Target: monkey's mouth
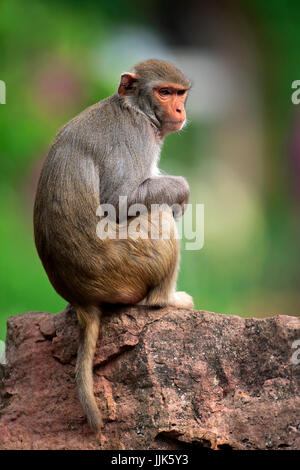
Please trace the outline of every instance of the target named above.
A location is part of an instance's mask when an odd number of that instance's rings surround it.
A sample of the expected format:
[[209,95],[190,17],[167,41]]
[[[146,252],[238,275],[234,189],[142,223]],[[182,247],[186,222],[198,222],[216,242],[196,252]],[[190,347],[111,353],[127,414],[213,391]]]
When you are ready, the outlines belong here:
[[180,121],[165,121],[165,124],[170,124],[174,125],[178,124],[182,124],[185,122],[182,120],[178,120]]

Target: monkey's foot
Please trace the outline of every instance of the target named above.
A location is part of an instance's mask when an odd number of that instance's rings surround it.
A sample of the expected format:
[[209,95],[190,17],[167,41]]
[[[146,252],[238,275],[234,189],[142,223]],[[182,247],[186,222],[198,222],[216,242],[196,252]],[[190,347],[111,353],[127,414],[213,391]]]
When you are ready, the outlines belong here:
[[189,309],[194,308],[194,304],[193,299],[190,295],[183,291],[177,292],[167,295],[163,295],[155,289],[150,294],[150,295],[145,298],[136,305],[159,307],[164,307],[171,306],[179,308],[187,308]]
[[180,308],[194,308],[194,304],[193,299],[190,295],[183,291],[179,291],[181,292],[175,292],[170,300],[169,305],[174,306]]

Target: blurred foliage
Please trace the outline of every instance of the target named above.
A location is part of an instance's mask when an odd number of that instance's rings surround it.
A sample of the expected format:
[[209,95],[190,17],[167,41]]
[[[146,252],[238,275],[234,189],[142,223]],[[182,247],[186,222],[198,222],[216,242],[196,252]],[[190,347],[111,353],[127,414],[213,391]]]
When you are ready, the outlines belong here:
[[[32,210],[36,181],[41,160],[60,126],[84,108],[114,92],[116,84],[107,79],[107,73],[100,77],[93,63],[93,54],[111,35],[112,28],[126,23],[147,24],[155,30],[160,11],[159,2],[125,2],[120,0],[112,2],[74,1],[3,0],[0,4],[0,42],[1,52],[0,79],[7,83],[7,105],[0,105],[1,140],[0,145],[0,210],[1,261],[0,284],[0,340],[5,338],[5,323],[8,316],[31,310],[59,311],[66,303],[53,290],[44,272],[35,250],[32,229]],[[273,313],[299,314],[299,205],[291,180],[294,170],[287,157],[293,109],[290,100],[292,80],[299,79],[300,53],[300,7],[298,1],[244,0],[236,3],[248,18],[260,48],[262,58],[264,114],[266,123],[266,145],[264,166],[266,175],[265,190],[258,202],[261,218],[257,218],[258,230],[254,229],[241,249],[235,249],[235,240],[231,245],[212,242],[210,227],[217,223],[213,218],[208,204],[205,215],[208,232],[204,247],[199,253],[183,251],[178,287],[194,295],[196,307],[224,313],[259,315]],[[170,173],[186,175],[190,183],[193,202],[205,202],[205,192],[201,190],[205,171],[205,162],[198,162],[202,154],[209,154],[210,143],[213,138],[213,127],[207,122],[194,122],[182,133],[167,138],[162,153],[162,168]],[[263,219],[263,230],[259,225]],[[219,232],[223,229],[220,223]]]

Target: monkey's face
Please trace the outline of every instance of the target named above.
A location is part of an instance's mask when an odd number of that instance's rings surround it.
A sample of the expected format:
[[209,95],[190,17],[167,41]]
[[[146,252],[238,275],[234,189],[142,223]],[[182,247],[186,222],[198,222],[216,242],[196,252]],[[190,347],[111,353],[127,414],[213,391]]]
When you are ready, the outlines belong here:
[[186,121],[185,103],[187,96],[188,90],[180,85],[172,83],[161,83],[153,89],[154,99],[159,110],[159,116],[163,133],[166,134],[181,130]]
[[[120,84],[118,90],[118,94],[124,98],[129,103],[143,111],[159,128],[162,138],[167,134],[181,130],[186,121],[185,103],[190,86],[190,82],[176,69],[168,63],[168,72],[164,70],[166,63],[161,66],[160,61],[151,60],[144,63],[146,64],[150,63],[149,69],[141,71],[139,75],[132,73],[128,73],[122,74]],[[169,73],[174,75],[174,70],[178,76],[178,82],[167,78]],[[159,78],[161,74],[166,74],[166,80]],[[159,66],[155,63],[159,61]]]

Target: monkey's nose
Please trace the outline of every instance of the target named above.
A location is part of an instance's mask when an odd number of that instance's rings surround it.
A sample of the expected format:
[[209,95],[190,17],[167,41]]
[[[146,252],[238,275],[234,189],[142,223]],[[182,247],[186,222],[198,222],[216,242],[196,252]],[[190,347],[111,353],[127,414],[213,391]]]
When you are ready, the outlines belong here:
[[179,103],[177,102],[175,106],[176,112],[177,113],[181,115],[182,113],[183,115],[184,110],[184,106],[183,104],[179,102]]

